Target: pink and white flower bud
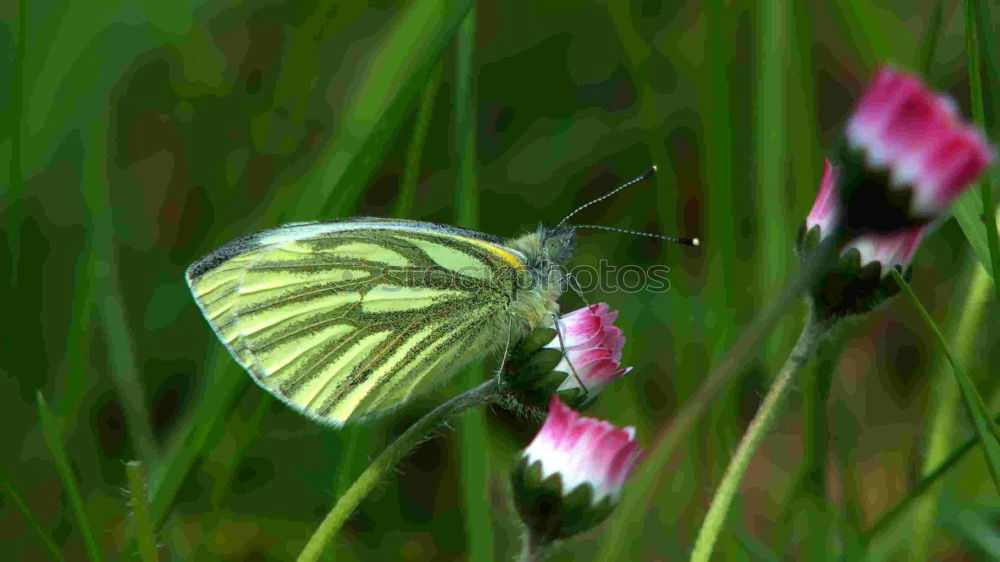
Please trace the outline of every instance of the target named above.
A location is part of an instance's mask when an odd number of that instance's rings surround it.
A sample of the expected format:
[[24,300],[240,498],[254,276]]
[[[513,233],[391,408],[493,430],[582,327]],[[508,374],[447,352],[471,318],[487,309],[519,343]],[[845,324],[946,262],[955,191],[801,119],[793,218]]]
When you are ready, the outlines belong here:
[[[885,277],[891,268],[898,267],[902,270],[906,269],[928,228],[926,225],[918,227],[907,228],[884,234],[868,234],[859,236],[849,241],[840,252],[841,257],[853,249],[859,251],[861,268],[877,262],[881,269],[881,276]],[[837,189],[838,171],[827,159],[824,163],[824,171],[819,190],[811,210],[806,219],[805,231],[806,235],[818,226],[820,236],[814,241],[823,239],[831,234],[840,215],[839,194]]]
[[[899,269],[904,275],[923,237],[930,227],[928,223],[917,226],[909,226],[886,232],[865,233],[852,237],[838,249],[839,261],[821,276],[812,289],[810,298],[814,311],[822,318],[831,320],[846,316],[866,313],[873,310],[896,294],[900,290],[894,279],[888,278],[891,269]],[[817,197],[799,236],[798,249],[805,259],[837,228],[836,223],[842,210],[839,199],[844,194],[836,187],[840,171],[827,161]]]
[[619,369],[625,339],[622,330],[614,325],[618,312],[610,310],[608,304],[598,303],[566,314],[558,319],[558,331],[561,336],[557,335],[544,347],[563,351],[563,357],[553,370],[564,373],[568,376],[556,390],[557,392],[580,388],[581,381],[588,393],[598,391],[612,381],[629,372],[631,368]]
[[889,68],[881,68],[847,123],[846,134],[848,146],[863,153],[865,163],[871,170],[888,172],[889,190],[908,190],[910,194],[908,213],[912,225],[932,220],[943,212],[993,161],[995,154],[979,132],[961,120],[951,99],[932,92],[918,79]]
[[634,428],[620,429],[605,421],[581,416],[553,395],[550,401],[548,417],[535,438],[518,459],[511,474],[511,485],[515,507],[528,529],[531,542],[543,546],[588,530],[601,522],[613,511],[626,481],[643,454],[637,447]]
[[568,495],[579,486],[588,484],[593,488],[592,502],[596,504],[609,497],[616,502],[626,480],[641,456],[633,426],[620,429],[605,421],[582,416],[562,403],[557,396],[552,396],[548,417],[537,435],[523,453],[528,465],[540,462],[542,479],[547,479],[555,474],[560,474],[563,496]]

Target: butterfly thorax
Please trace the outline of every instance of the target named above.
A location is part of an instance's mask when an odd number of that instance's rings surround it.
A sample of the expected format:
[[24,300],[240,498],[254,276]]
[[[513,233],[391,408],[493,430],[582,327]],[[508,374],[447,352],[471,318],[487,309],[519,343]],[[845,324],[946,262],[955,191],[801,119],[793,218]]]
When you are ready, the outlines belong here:
[[525,255],[527,268],[524,275],[519,278],[514,298],[511,305],[511,312],[517,318],[523,319],[527,324],[526,328],[530,330],[550,323],[551,317],[559,312],[558,299],[563,291],[566,281],[567,265],[572,257],[575,246],[575,231],[569,228],[550,229],[540,225],[536,231],[508,241],[510,247]]

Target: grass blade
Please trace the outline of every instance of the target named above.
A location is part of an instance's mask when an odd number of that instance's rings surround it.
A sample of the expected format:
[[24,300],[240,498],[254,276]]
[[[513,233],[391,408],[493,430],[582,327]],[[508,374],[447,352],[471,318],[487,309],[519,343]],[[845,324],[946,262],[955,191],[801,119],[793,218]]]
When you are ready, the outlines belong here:
[[24,73],[26,42],[27,0],[19,0],[18,5],[17,35],[13,63],[13,76],[11,82],[11,121],[9,125],[11,133],[10,175],[6,195],[9,202],[8,215],[8,230],[11,271],[11,283],[16,285],[19,253],[20,212],[25,190],[25,180],[22,155],[24,139]]
[[[968,54],[968,67],[971,104],[974,122],[984,131],[989,131],[984,108],[980,53],[982,41],[989,41],[988,37],[981,34],[979,18],[985,14],[985,6],[979,5],[978,0],[965,0],[966,45]],[[997,227],[992,220],[993,208],[991,173],[987,170],[979,181],[979,188],[983,212],[980,220],[985,223],[986,237],[990,260],[990,264],[983,264],[992,273],[997,299],[1000,301],[1000,250]]]
[[876,20],[872,5],[864,0],[845,0],[847,1],[830,3],[834,9],[845,34],[850,37],[850,44],[867,67],[874,68],[886,60],[892,54],[893,49],[889,47],[888,38],[883,26]]
[[94,294],[90,268],[94,260],[90,243],[85,243],[86,247],[82,249],[76,267],[76,273],[74,279],[73,302],[69,322],[69,330],[65,347],[65,356],[62,363],[63,377],[63,385],[60,391],[58,403],[60,417],[65,420],[67,432],[71,432],[78,419],[78,413],[86,388],[86,377],[89,370],[88,358],[91,343]]
[[[454,91],[456,153],[458,157],[457,184],[455,205],[457,226],[478,229],[479,217],[479,197],[477,189],[476,103],[474,85],[475,70],[474,61],[476,22],[476,10],[473,6],[460,27],[456,39],[456,73]],[[489,453],[485,410],[477,408],[464,413],[459,430],[460,446],[460,471],[466,533],[466,547],[469,560],[476,562],[494,561],[494,541],[489,500]],[[480,360],[466,368],[460,380],[463,388],[470,388],[482,382],[485,367]]]
[[138,371],[133,340],[128,328],[124,305],[121,301],[116,241],[110,195],[108,191],[107,158],[108,131],[105,111],[96,115],[85,137],[87,150],[83,164],[83,196],[92,223],[90,228],[93,257],[89,270],[94,289],[95,305],[106,331],[109,359],[108,372],[122,401],[132,442],[138,455],[148,461],[157,458],[157,449],[142,385],[138,378]]
[[987,415],[985,403],[975,387],[972,381],[957,361],[950,350],[947,342],[935,323],[910,287],[898,272],[894,268],[891,272],[894,278],[917,309],[925,323],[933,333],[955,374],[965,404],[973,421],[978,435],[983,444],[987,465],[999,492],[1000,490],[1000,439],[997,427]]
[[792,255],[789,249],[793,246],[795,228],[788,224],[789,203],[786,162],[786,145],[785,78],[788,74],[787,66],[790,54],[787,49],[790,14],[786,3],[763,0],[759,5],[757,48],[758,68],[755,116],[755,151],[758,155],[756,170],[756,229],[758,233],[757,247],[761,252],[756,259],[758,267],[756,272],[764,302],[770,301],[780,286],[779,282],[788,270]]
[[412,212],[419,175],[424,146],[442,73],[442,67],[439,63],[433,72],[430,80],[422,92],[416,114],[412,136],[407,149],[403,178],[393,215],[398,218],[410,218]]
[[[953,468],[971,451],[978,445],[982,443],[978,435],[975,435],[950,452],[934,469],[926,474],[909,490],[907,494],[882,515],[862,536],[862,542],[866,547],[871,544],[872,540],[891,525],[910,508],[913,502],[921,498],[923,494],[932,488],[936,482]],[[1000,423],[1000,414],[993,418],[993,423]]]
[[[943,358],[939,358],[932,381],[933,389],[931,395],[932,411],[923,466],[923,472],[925,476],[937,469],[948,455],[955,437],[957,413],[960,403],[959,390],[954,377],[947,373]],[[947,332],[953,335],[952,344],[959,363],[967,364],[972,354],[977,332],[984,317],[990,293],[989,289],[990,279],[978,262],[974,262],[971,283],[965,295],[965,301],[957,320]],[[937,509],[941,488],[937,487],[923,498],[915,508],[913,523],[913,540],[910,545],[911,560],[924,560],[934,532]]]
[[4,492],[7,496],[15,505],[21,513],[31,528],[36,532],[44,546],[53,560],[61,561],[64,559],[61,552],[52,539],[39,523],[23,499],[6,478],[2,478],[2,483]]
[[246,386],[246,378],[224,348],[212,352],[213,360],[209,362],[212,366],[208,371],[214,374],[206,380],[204,393],[201,400],[182,430],[178,433],[179,437],[150,475],[151,501],[151,514],[155,529],[159,528],[185,478],[202,451],[238,392]]
[[53,456],[58,473],[63,483],[71,509],[77,521],[84,543],[88,558],[94,561],[102,560],[101,551],[95,538],[76,479],[63,445],[58,421],[48,407],[42,393],[37,392],[37,404],[44,438]]
[[918,59],[919,69],[922,75],[928,76],[932,66],[944,18],[944,0],[936,0],[934,7],[929,19],[929,23],[924,33],[922,42],[920,43]]
[[158,554],[146,489],[145,476],[142,463],[138,461],[131,461],[126,464],[126,471],[128,481],[134,531],[139,547],[140,559],[144,562],[157,562]]
[[412,100],[418,95],[440,54],[455,33],[472,5],[472,0],[453,2],[443,0],[409,3],[376,47],[367,67],[379,71],[367,73],[346,104],[347,108],[335,139],[327,145],[319,159],[320,164],[304,180],[304,194],[294,212],[294,220],[314,219],[319,209],[321,216],[331,217],[333,209],[343,209],[346,202],[356,200],[392,138]]
[[[988,238],[988,222],[983,218],[989,214],[983,212],[981,193],[969,189],[953,203],[953,216],[961,228],[973,251],[974,255],[990,276],[993,277]],[[997,227],[1000,227],[1000,209],[997,209],[995,217]]]

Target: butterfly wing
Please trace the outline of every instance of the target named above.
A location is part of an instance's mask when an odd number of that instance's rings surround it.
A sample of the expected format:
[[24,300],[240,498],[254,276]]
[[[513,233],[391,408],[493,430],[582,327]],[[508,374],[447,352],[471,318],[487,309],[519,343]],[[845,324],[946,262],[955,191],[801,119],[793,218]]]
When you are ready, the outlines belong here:
[[525,268],[523,255],[503,245],[502,240],[475,232],[421,222],[368,219],[323,223],[302,223],[289,225],[236,240],[192,265],[187,272],[188,284],[206,318],[233,355],[261,386],[304,414],[333,425],[388,409],[443,381],[461,365],[503,341],[515,285],[515,276]]

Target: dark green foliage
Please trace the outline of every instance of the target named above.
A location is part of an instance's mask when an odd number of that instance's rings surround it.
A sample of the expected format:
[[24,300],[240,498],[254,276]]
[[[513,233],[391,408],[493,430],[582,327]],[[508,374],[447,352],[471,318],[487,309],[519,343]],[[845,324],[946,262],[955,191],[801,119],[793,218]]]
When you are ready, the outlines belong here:
[[[182,274],[194,260],[230,240],[290,221],[392,215],[401,207],[414,219],[455,224],[459,165],[454,106],[457,28],[470,2],[409,22],[407,43],[395,39],[406,6],[441,6],[433,2],[120,1],[16,0],[0,8],[0,278],[0,398],[4,483],[22,502],[0,499],[0,531],[5,559],[48,559],[47,536],[67,560],[82,560],[91,548],[114,560],[134,556],[125,462],[155,452],[144,464],[159,553],[164,560],[293,560],[335,499],[386,445],[421,414],[460,389],[448,387],[348,433],[320,428],[257,388],[220,345],[191,299]],[[932,85],[955,96],[963,115],[971,115],[962,4],[945,1],[934,56],[923,41],[939,1],[838,2],[752,2],[479,2],[472,51],[474,152],[460,168],[474,171],[480,231],[507,238],[553,225],[571,210],[656,164],[657,178],[580,213],[578,221],[702,238],[704,246],[694,249],[605,232],[581,231],[572,265],[669,265],[669,292],[588,292],[588,301],[610,303],[627,338],[623,362],[637,369],[600,392],[590,414],[636,427],[640,444],[649,446],[752,320],[798,271],[793,242],[821,177],[821,149],[830,149],[856,97],[881,60],[915,71],[929,59]],[[753,463],[716,554],[722,560],[754,559],[743,544],[773,544],[781,502],[800,460],[801,416],[828,415],[825,503],[840,539],[859,536],[916,483],[934,403],[931,383],[941,359],[913,309],[897,298],[848,327],[830,359],[829,401],[793,401]],[[458,451],[490,453],[482,498],[489,507],[497,559],[511,559],[519,549],[521,529],[504,495],[511,458],[529,442],[548,401],[541,389],[529,416],[490,408],[480,442],[469,444],[443,429],[404,459],[351,516],[328,555],[339,560],[465,560],[468,554]],[[790,344],[801,317],[792,313],[740,366],[744,380],[725,389],[680,445],[650,494],[650,508],[624,522],[620,560],[683,559],[738,438]],[[937,320],[965,299],[973,264],[991,262],[979,192],[972,201],[928,237],[912,263],[913,289]],[[964,512],[986,513],[997,497],[977,452],[940,476],[940,524],[932,528],[933,559],[979,559],[983,551],[959,529]],[[996,297],[990,297],[964,367],[995,413],[1000,334]],[[981,24],[984,117],[996,142],[998,9],[986,0],[974,2]],[[593,559],[621,510],[551,554],[556,561]],[[904,513],[870,545],[886,560],[908,559],[909,513]],[[836,560],[837,547],[816,550],[790,545],[802,560]],[[44,436],[55,426],[68,462],[57,467]],[[426,119],[420,165],[407,169],[407,154]],[[419,104],[439,66],[441,85],[417,124]],[[84,532],[66,482],[74,482],[93,533]],[[956,445],[975,433],[960,408],[953,427]],[[36,391],[48,398],[53,422],[42,432]],[[566,294],[563,312],[585,305],[575,294]],[[413,197],[396,206],[404,175]],[[151,415],[152,448],[147,430],[131,420]]]

